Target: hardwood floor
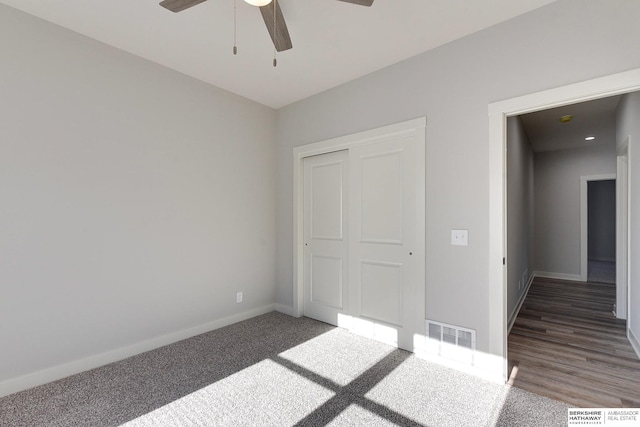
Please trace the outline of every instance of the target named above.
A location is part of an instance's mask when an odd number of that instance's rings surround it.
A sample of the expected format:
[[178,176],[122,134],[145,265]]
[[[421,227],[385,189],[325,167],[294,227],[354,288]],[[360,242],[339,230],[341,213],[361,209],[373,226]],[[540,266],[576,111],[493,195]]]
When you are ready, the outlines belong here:
[[616,319],[612,312],[615,301],[615,285],[608,284],[576,282],[542,278],[535,278],[508,338],[508,352],[511,375],[510,383],[525,390],[566,402],[577,407],[640,407],[640,361],[627,340],[624,321]]

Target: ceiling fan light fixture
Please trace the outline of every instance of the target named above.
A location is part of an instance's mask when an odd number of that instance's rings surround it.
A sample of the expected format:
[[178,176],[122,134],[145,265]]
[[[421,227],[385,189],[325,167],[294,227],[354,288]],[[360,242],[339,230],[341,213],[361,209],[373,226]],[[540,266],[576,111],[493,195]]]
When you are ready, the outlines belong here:
[[262,7],[260,6],[265,6],[271,3],[273,1],[271,0],[243,0],[247,3],[253,6]]

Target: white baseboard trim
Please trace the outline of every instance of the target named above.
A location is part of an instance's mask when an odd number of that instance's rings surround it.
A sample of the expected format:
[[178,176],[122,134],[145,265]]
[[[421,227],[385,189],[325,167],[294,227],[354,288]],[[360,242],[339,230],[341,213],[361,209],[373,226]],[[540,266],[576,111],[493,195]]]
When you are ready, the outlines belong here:
[[47,383],[121,360],[170,344],[254,317],[274,311],[274,304],[264,306],[249,310],[193,327],[153,338],[134,344],[56,366],[0,382],[0,397],[1,397]]
[[521,295],[517,303],[509,317],[508,322],[508,330],[507,335],[509,335],[514,323],[527,295],[533,281],[535,277],[535,272],[534,275],[530,276],[524,291]]
[[610,262],[616,262],[616,260],[615,258],[603,257],[592,257],[594,258],[589,258],[588,261],[593,261]]
[[294,317],[299,317],[292,306],[276,303],[274,306],[275,311]]
[[414,354],[418,357],[432,363],[462,372],[497,384],[504,385],[506,381],[503,371],[504,360],[495,356],[490,356],[477,352],[475,356],[477,365],[472,365],[433,354],[423,350],[414,349]]
[[640,342],[631,329],[629,328],[627,332],[627,336],[638,358],[640,358]]
[[570,274],[550,272],[538,271],[534,271],[533,276],[555,279],[564,280],[579,281],[583,281],[580,274]]

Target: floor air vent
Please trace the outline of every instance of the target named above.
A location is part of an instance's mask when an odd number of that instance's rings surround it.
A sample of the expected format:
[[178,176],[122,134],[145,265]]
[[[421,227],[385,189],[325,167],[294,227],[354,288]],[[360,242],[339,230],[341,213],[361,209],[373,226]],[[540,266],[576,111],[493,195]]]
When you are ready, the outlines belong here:
[[463,328],[435,321],[426,320],[427,334],[426,346],[427,352],[464,363],[473,364],[473,358],[476,345],[476,330]]

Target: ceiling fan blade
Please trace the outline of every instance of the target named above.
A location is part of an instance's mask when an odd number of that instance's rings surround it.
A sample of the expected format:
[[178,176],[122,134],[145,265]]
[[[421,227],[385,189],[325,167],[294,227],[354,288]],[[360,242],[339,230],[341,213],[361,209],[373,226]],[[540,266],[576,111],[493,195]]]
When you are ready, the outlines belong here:
[[179,12],[206,1],[207,0],[162,0],[159,4],[163,7],[173,12]]
[[[260,9],[262,16],[275,47],[278,52],[284,51],[292,48],[292,42],[278,1],[272,1],[271,3],[265,6],[261,6]],[[276,13],[275,25],[274,29],[274,8]]]
[[370,7],[372,4],[374,0],[339,0],[341,1],[358,5]]

